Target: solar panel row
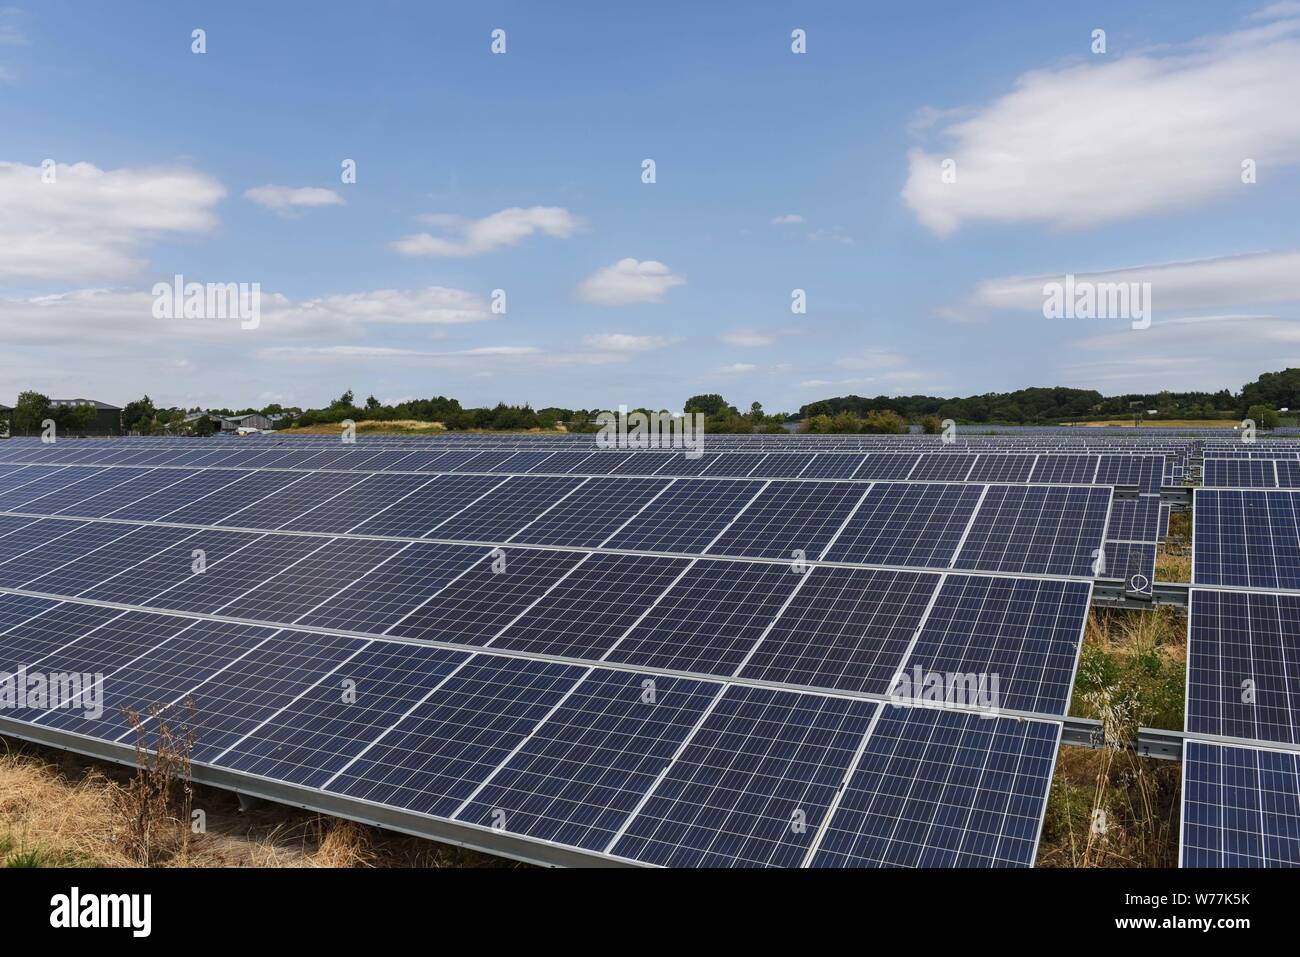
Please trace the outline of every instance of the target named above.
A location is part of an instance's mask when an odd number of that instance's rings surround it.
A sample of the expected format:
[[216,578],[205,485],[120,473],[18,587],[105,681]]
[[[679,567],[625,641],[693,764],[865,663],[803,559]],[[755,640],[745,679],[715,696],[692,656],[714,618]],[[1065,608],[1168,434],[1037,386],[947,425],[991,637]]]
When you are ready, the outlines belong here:
[[194,723],[193,762],[384,807],[635,863],[678,866],[1030,865],[1033,857],[1061,726],[1053,722],[1016,720],[764,687],[368,639],[7,596],[0,600],[0,669],[104,675],[97,712],[30,699],[0,717],[0,727],[23,736],[42,728],[126,746],[136,734],[122,713],[145,702],[164,703],[171,721]]

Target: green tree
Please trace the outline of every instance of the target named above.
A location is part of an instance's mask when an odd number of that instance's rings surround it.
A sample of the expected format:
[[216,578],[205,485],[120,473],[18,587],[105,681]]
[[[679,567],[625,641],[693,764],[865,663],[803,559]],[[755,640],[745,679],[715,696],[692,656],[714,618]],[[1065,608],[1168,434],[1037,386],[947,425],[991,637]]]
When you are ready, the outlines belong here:
[[13,426],[15,431],[27,435],[40,432],[42,428],[42,422],[50,417],[50,402],[47,396],[34,391],[24,391],[18,395],[13,411]]
[[703,413],[707,418],[722,417],[729,414],[734,415],[738,414],[735,408],[726,403],[722,396],[718,394],[703,394],[689,397],[684,404],[683,411],[687,413]]
[[146,433],[151,429],[153,420],[157,417],[157,410],[149,396],[145,395],[142,399],[127,403],[122,412],[122,419],[123,427],[126,432],[139,431]]
[[1247,411],[1247,418],[1253,419],[1259,429],[1273,429],[1277,427],[1279,420],[1279,414],[1271,407],[1261,404],[1257,404],[1249,407]]

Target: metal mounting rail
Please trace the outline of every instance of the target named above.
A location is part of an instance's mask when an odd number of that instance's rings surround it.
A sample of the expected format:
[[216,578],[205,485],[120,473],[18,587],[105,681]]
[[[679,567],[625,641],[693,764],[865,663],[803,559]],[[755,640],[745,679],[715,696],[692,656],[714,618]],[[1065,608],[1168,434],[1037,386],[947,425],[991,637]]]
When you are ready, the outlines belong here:
[[1158,582],[1153,583],[1151,595],[1145,596],[1126,590],[1126,583],[1122,580],[1100,580],[1094,583],[1092,599],[1092,603],[1099,607],[1142,609],[1149,609],[1157,605],[1167,605],[1186,608],[1189,602],[1190,583]]
[[[1136,752],[1140,756],[1166,760],[1182,760],[1184,732],[1140,727],[1136,741],[1121,743],[1122,748]],[[1101,720],[1076,717],[1066,717],[1063,723],[1062,744],[1098,749],[1106,745]]]

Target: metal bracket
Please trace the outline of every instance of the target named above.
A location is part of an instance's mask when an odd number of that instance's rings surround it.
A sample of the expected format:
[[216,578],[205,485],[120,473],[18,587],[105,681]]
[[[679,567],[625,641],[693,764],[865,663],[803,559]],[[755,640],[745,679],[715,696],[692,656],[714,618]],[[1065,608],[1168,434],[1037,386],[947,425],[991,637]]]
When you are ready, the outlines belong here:
[[[1184,732],[1139,727],[1136,742],[1125,742],[1124,747],[1144,757],[1166,760],[1182,760]],[[1105,746],[1102,721],[1077,717],[1066,717],[1063,721],[1062,744],[1097,749]]]
[[1123,608],[1148,610],[1157,605],[1168,605],[1185,608],[1188,606],[1190,585],[1186,583],[1164,582],[1157,581],[1152,584],[1152,591],[1150,595],[1134,593],[1126,590],[1127,581],[1119,579],[1096,580],[1093,590],[1093,604],[1100,607]]

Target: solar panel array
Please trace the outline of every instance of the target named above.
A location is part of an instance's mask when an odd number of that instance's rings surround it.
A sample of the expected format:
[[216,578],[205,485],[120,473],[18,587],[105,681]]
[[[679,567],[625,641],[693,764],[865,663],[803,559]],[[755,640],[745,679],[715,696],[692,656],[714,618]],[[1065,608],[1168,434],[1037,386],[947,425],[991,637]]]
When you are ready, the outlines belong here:
[[1300,866],[1300,649],[1300,492],[1276,489],[1280,459],[1226,456],[1205,461],[1207,483],[1219,486],[1195,490],[1193,567],[1189,617],[1181,856],[1183,867]]
[[[699,459],[662,451],[593,451],[589,444],[517,436],[445,442],[160,441],[0,443],[0,669],[104,674],[103,714],[37,705],[0,714],[6,732],[66,746],[130,751],[124,708],[192,703],[198,734],[193,763],[310,805],[455,839],[522,857],[673,866],[1032,865],[1099,555],[1118,545],[1153,544],[1160,531],[1159,486],[1186,462],[1186,446],[1108,450],[910,446],[903,440],[828,444],[775,440],[723,442]],[[912,676],[996,676],[997,713],[969,700],[933,708]]]

